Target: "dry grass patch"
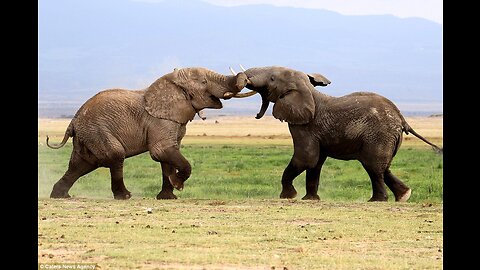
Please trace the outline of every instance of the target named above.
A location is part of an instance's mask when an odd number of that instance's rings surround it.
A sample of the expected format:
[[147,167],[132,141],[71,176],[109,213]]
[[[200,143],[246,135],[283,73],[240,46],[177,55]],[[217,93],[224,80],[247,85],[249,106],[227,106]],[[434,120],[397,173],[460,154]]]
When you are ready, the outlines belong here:
[[[279,121],[271,116],[265,116],[261,119],[256,119],[252,116],[225,116],[223,117],[210,117],[204,121],[196,118],[187,125],[187,132],[183,142],[187,144],[191,143],[196,144],[210,143],[215,144],[230,144],[228,143],[243,144],[292,145],[292,140],[289,132],[287,123]],[[429,140],[436,144],[443,145],[443,117],[407,117],[406,120],[417,132]],[[47,134],[56,142],[61,140],[71,119],[39,119],[38,124],[39,128],[38,133],[40,143],[44,143]],[[404,145],[429,146],[411,134],[404,136]]]

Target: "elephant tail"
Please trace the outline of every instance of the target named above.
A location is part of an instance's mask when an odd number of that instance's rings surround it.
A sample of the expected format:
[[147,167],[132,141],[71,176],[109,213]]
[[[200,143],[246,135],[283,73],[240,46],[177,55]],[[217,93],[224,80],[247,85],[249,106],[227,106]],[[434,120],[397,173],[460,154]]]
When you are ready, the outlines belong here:
[[66,131],[63,139],[61,143],[57,145],[50,145],[49,142],[49,137],[47,134],[46,139],[46,145],[51,148],[54,149],[58,149],[64,146],[68,139],[73,136],[74,132],[73,127],[73,121],[71,121]]
[[422,136],[420,135],[416,132],[404,121],[403,126],[403,130],[408,136],[409,132],[411,133],[418,138],[428,144],[431,145],[434,151],[439,154],[443,154],[443,148],[441,148],[430,142]]

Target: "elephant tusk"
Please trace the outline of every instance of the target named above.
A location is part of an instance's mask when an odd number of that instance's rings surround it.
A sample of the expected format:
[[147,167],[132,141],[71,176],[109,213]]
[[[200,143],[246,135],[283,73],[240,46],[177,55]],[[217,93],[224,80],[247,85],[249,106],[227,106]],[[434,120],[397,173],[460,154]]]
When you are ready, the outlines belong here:
[[236,76],[237,74],[230,66],[229,68],[230,70],[233,75]]
[[249,97],[257,93],[257,92],[252,90],[252,91],[245,93],[238,93],[232,97],[238,98],[242,98]]
[[246,70],[240,63],[239,65],[240,67],[243,72],[247,71]]
[[198,111],[197,114],[202,120],[206,120],[206,116],[205,118],[204,113],[203,111]]
[[223,96],[225,98],[230,98],[234,96],[235,95],[231,92],[225,92]]

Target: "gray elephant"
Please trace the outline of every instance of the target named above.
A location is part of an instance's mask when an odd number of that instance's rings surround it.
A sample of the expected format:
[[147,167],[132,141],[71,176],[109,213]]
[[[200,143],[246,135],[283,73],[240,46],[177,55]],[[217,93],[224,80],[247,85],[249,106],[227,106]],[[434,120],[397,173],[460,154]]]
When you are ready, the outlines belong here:
[[60,148],[66,143],[69,137],[73,137],[73,149],[67,171],[54,186],[50,198],[69,198],[68,191],[78,178],[100,167],[109,167],[111,176],[111,189],[115,199],[128,199],[132,194],[126,189],[123,179],[123,159],[148,151],[152,159],[162,164],[163,186],[156,199],[177,199],[173,192],[174,187],[179,190],[183,189],[184,181],[188,179],[191,173],[191,165],[180,152],[181,141],[185,134],[187,122],[192,120],[197,112],[205,108],[221,109],[222,105],[220,98],[229,99],[245,87],[248,80],[243,72],[235,76],[226,76],[204,68],[182,68],[161,77],[144,90],[133,90],[111,89],[100,92],[84,103],[71,120],[61,144],[53,146],[48,143],[48,135],[46,140],[49,147]]
[[246,97],[258,92],[262,98],[262,107],[256,118],[261,118],[265,112],[270,102],[275,103],[272,113],[275,118],[288,122],[289,129],[293,139],[294,149],[293,157],[283,173],[281,198],[294,198],[297,192],[292,184],[293,180],[306,169],[306,194],[302,199],[320,199],[317,193],[321,169],[327,157],[343,160],[359,160],[370,177],[373,193],[369,201],[388,201],[385,183],[393,193],[396,201],[407,201],[411,194],[411,189],[395,176],[391,172],[389,168],[392,160],[401,144],[403,132],[411,133],[440,152],[444,151],[416,133],[407,123],[397,107],[388,99],[375,93],[365,92],[356,92],[340,97],[329,96],[316,90],[313,86],[324,86],[331,84],[329,80],[320,74],[309,74],[283,67],[263,67],[244,70],[249,82],[246,87],[254,91],[240,95]]

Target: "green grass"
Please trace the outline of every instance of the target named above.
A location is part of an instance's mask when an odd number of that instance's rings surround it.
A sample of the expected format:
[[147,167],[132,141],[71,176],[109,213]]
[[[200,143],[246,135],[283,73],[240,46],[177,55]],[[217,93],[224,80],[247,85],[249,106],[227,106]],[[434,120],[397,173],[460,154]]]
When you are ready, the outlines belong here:
[[[323,167],[319,192],[322,201],[282,200],[278,198],[281,188],[281,176],[293,153],[292,145],[269,145],[205,143],[184,144],[181,151],[192,165],[192,175],[181,192],[175,191],[180,200],[154,200],[161,187],[161,167],[146,153],[127,159],[124,170],[125,184],[134,196],[128,201],[114,201],[110,188],[110,176],[108,168],[100,168],[78,180],[69,192],[73,199],[48,199],[53,184],[63,175],[67,167],[72,148],[70,141],[60,150],[49,149],[39,142],[38,152],[38,262],[43,264],[82,263],[96,263],[102,269],[235,269],[243,270],[269,269],[442,269],[443,258],[443,159],[427,147],[413,147],[405,145],[400,149],[391,166],[391,171],[414,190],[408,203],[395,203],[390,192],[390,203],[366,203],[371,194],[371,185],[366,173],[357,161],[343,161],[328,159]],[[305,193],[305,172],[294,181],[300,199]]]
[[441,269],[443,260],[443,224],[442,204],[432,203],[402,203],[332,202],[272,199],[212,200],[184,199],[180,200],[160,201],[150,198],[133,198],[127,201],[104,199],[77,198],[73,199],[38,199],[38,263],[97,263],[100,269],[347,269]]
[[[281,190],[281,176],[293,153],[293,146],[281,145],[256,145],[188,144],[182,146],[181,151],[192,165],[192,175],[185,183],[184,191],[174,191],[180,199],[277,199]],[[391,171],[413,190],[410,202],[443,202],[443,156],[435,154],[430,148],[402,146],[392,162]],[[319,190],[319,195],[323,201],[365,202],[371,195],[371,185],[367,174],[358,161],[341,161],[328,158],[323,167]],[[125,160],[124,181],[134,198],[154,198],[161,188],[161,166],[151,159],[148,152]],[[72,148],[70,141],[65,147],[57,150],[48,148],[40,143],[38,147],[38,198],[47,198],[54,184],[63,174],[67,167]],[[70,191],[71,196],[83,198],[113,198],[110,188],[110,174],[108,168],[100,168],[82,177],[76,182]],[[305,172],[293,181],[300,199],[305,193]],[[393,195],[389,190],[389,199],[393,200]]]

